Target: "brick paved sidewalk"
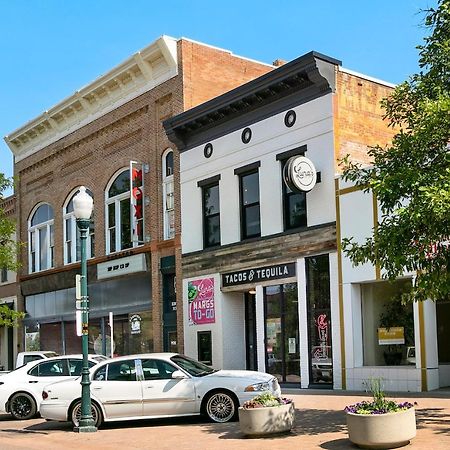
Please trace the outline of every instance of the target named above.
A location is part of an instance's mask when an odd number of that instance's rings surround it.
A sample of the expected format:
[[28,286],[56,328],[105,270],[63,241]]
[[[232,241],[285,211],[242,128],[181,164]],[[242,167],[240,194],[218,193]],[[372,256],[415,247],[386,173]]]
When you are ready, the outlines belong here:
[[[294,399],[296,410],[296,423],[291,433],[275,437],[251,439],[245,437],[239,432],[239,423],[211,424],[199,418],[144,421],[107,424],[96,433],[88,434],[77,434],[72,432],[68,423],[45,422],[41,418],[23,422],[11,420],[8,416],[0,416],[0,450],[31,450],[35,449],[90,450],[135,449],[170,450],[219,450],[223,449],[240,450],[326,449],[335,450],[357,448],[348,441],[343,408],[347,405],[363,399],[361,395],[344,393],[333,391],[296,391],[283,394]],[[417,408],[417,436],[406,449],[417,450],[450,450],[450,393],[426,393],[417,395],[398,394],[395,398],[418,402]]]

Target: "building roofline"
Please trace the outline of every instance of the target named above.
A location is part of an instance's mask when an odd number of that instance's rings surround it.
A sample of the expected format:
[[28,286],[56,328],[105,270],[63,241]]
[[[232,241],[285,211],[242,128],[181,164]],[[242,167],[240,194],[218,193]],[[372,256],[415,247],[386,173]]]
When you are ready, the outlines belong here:
[[[299,104],[335,90],[335,67],[342,65],[340,60],[312,51],[230,91],[167,120],[163,123],[169,138],[176,144],[180,151],[186,150],[198,144],[203,139],[199,137],[205,130],[216,128],[216,137],[232,130],[229,126],[219,126],[231,121],[236,117],[258,110],[260,114],[252,114],[252,120],[261,119],[294,103]],[[273,107],[268,108],[268,104],[272,103]]]
[[177,39],[163,35],[146,47],[140,50],[113,68],[82,87],[38,116],[8,134],[4,139],[14,155],[16,162],[27,157],[59,139],[103,115],[120,105],[140,95],[174,76],[178,73],[177,50]]

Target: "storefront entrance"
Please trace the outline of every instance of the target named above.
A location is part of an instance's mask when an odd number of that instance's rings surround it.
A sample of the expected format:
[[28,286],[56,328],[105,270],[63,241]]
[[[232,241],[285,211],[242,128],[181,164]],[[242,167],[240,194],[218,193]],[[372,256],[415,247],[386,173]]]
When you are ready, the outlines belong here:
[[246,369],[251,370],[258,371],[257,362],[257,347],[256,326],[256,322],[255,293],[245,293],[245,329],[246,351]]
[[280,383],[291,383],[300,384],[300,372],[299,331],[298,296],[296,282],[287,284],[264,287],[265,343],[266,371],[271,374],[277,377]]

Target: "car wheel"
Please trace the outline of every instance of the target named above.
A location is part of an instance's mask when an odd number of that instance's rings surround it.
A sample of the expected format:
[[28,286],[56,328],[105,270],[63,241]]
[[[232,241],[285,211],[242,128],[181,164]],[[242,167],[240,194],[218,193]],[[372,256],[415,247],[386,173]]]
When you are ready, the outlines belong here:
[[[99,428],[103,422],[102,412],[99,407],[96,403],[91,401],[91,412],[93,419],[95,427]],[[81,417],[81,401],[77,401],[72,408],[70,416],[72,423],[74,427],[78,427]]]
[[12,416],[17,420],[25,420],[33,418],[37,412],[37,406],[33,396],[27,393],[16,393],[11,397],[10,404],[10,411]]
[[238,408],[239,406],[237,401],[234,396],[230,393],[225,391],[216,391],[208,396],[205,406],[205,411],[209,419],[214,422],[223,423],[237,418]]

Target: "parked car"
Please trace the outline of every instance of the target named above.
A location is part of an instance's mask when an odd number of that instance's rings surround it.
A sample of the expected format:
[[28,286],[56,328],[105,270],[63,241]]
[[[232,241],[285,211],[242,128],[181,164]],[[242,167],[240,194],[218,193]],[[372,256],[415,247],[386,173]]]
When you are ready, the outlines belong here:
[[[42,399],[42,390],[45,385],[57,381],[80,376],[82,368],[82,355],[67,355],[42,359],[32,361],[0,377],[0,414],[5,413],[10,413],[15,419],[20,420],[29,419],[35,416],[39,412]],[[107,358],[102,355],[89,355],[89,366],[91,367]]]
[[[156,353],[118,357],[102,363],[90,369],[92,412],[95,423],[98,428],[103,422],[205,414],[213,422],[226,422],[236,418],[239,405],[260,393],[269,392],[278,396],[282,394],[276,378],[265,373],[241,370],[218,370],[185,356],[173,353]],[[42,394],[41,413],[43,418],[60,421],[71,421],[74,426],[78,426],[81,414],[80,380],[52,383],[45,387]]]
[[59,356],[57,352],[51,351],[26,351],[24,352],[19,352],[17,355],[15,368],[21,367],[23,365],[35,360],[39,360]]

